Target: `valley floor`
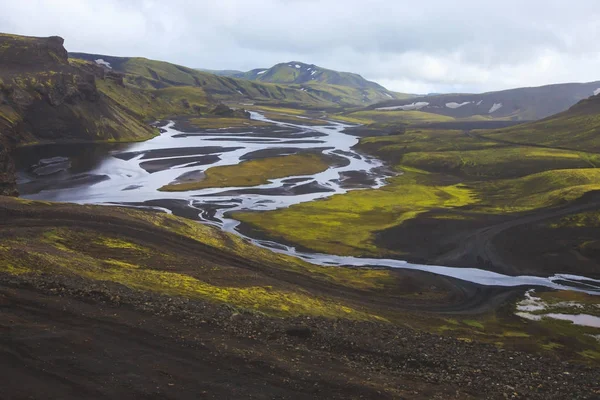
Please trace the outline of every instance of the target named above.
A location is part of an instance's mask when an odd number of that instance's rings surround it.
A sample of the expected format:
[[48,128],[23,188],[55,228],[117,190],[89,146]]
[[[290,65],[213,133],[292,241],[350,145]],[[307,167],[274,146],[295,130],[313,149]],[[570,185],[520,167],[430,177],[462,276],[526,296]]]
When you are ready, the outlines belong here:
[[[467,285],[452,294],[461,285],[440,277],[416,277],[397,271],[305,270],[303,265],[290,266],[289,259],[271,259],[264,253],[253,254],[233,236],[176,217],[117,208],[43,203],[4,198],[0,200],[1,221],[0,256],[3,271],[0,277],[0,373],[4,376],[3,393],[4,398],[40,398],[51,392],[58,398],[118,398],[130,395],[139,398],[346,398],[441,398],[592,398],[599,393],[600,369],[584,363],[559,361],[555,354],[534,354],[512,346],[528,335],[507,334],[494,340],[506,340],[506,346],[438,333],[433,334],[399,321],[429,323],[437,317],[424,311],[449,303],[463,305],[447,312],[446,324],[459,324],[477,304],[494,304],[491,298],[505,299],[515,293],[487,288],[483,301],[480,288]],[[218,249],[225,240],[230,251]],[[431,284],[440,288],[436,297]]]

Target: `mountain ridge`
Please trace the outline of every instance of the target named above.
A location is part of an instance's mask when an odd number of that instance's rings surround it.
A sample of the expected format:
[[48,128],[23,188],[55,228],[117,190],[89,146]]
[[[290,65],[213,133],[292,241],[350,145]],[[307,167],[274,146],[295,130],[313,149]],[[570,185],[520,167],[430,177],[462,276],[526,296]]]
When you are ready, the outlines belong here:
[[328,107],[363,106],[375,103],[389,98],[401,98],[397,94],[388,91],[369,84],[358,87],[314,81],[304,84],[270,82],[262,80],[255,80],[232,76],[230,71],[220,75],[167,62],[148,59],[141,57],[119,57],[86,53],[69,53],[70,57],[100,64],[107,68],[126,74],[125,81],[139,87],[156,89],[171,86],[190,86],[202,88],[209,96],[216,100],[232,100],[277,101],[289,104],[302,104],[306,106]]
[[417,110],[457,118],[466,118],[477,116],[488,118],[526,121],[542,119],[564,111],[578,102],[600,92],[600,81],[580,83],[562,83],[531,87],[515,88],[478,94],[474,93],[462,94],[458,93],[429,96],[418,96],[403,100],[391,100],[369,106],[365,108],[371,110],[396,111],[400,110],[407,111]]

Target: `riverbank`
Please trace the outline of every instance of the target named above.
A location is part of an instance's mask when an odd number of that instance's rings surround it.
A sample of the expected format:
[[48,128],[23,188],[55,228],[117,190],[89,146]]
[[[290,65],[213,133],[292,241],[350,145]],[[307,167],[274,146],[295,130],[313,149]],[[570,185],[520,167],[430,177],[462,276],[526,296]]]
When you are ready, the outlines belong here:
[[[0,369],[8,379],[4,394],[38,396],[50,391],[66,398],[84,393],[92,397],[129,395],[192,398],[201,393],[207,398],[244,397],[265,398],[478,398],[485,392],[487,398],[592,398],[598,394],[599,368],[576,362],[556,361],[570,359],[566,348],[533,354],[531,343],[547,340],[541,330],[536,338],[505,323],[502,333],[495,337],[492,322],[467,313],[479,304],[490,306],[493,287],[481,292],[482,288],[418,272],[318,267],[256,248],[218,230],[164,214],[108,207],[32,202],[1,198],[0,256],[3,268],[0,277],[1,326]],[[444,307],[453,302],[461,307],[443,315],[411,311]],[[564,336],[570,350],[583,347],[576,337]],[[512,292],[499,292],[497,304],[505,304]],[[485,335],[473,334],[473,325],[486,325]],[[431,332],[436,324],[451,325],[434,333],[423,332],[426,325]],[[480,341],[486,336],[493,339],[486,344]]]

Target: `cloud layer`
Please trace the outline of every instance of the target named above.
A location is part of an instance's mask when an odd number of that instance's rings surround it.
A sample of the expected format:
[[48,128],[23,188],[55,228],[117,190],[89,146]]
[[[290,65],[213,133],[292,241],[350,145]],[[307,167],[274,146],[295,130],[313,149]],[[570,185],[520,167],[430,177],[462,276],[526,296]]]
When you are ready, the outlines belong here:
[[59,35],[65,38],[67,50],[126,56],[142,56],[174,62],[193,67],[246,70],[258,67],[267,67],[279,62],[298,60],[334,69],[356,72],[393,90],[415,93],[438,92],[476,92],[563,82],[600,80],[600,9],[595,0],[581,0],[569,2],[554,0],[506,0],[494,3],[471,0],[388,1],[328,0],[232,0],[206,1],[106,0],[100,1],[36,0],[22,1],[0,0],[0,31],[37,36]]

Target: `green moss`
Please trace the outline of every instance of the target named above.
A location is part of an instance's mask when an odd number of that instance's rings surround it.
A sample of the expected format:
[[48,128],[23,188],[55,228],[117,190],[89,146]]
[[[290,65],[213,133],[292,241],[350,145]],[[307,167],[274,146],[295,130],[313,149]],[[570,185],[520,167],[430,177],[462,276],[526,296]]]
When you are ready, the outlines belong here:
[[579,103],[571,109],[542,120],[534,122],[500,130],[478,132],[483,136],[495,139],[509,141],[514,143],[543,145],[553,147],[560,147],[589,152],[600,152],[600,139],[598,135],[600,128],[600,100],[595,96]]
[[268,183],[270,179],[284,178],[284,177],[300,175],[309,175],[324,171],[329,168],[329,164],[323,156],[311,154],[303,154],[299,155],[292,155],[247,161],[236,165],[212,167],[205,171],[206,178],[202,181],[187,183],[170,184],[162,187],[158,190],[165,191],[184,191],[215,187],[239,187],[254,186]]
[[431,208],[453,208],[476,202],[473,191],[460,185],[436,186],[436,181],[429,175],[407,172],[403,175],[390,179],[389,185],[377,190],[355,191],[314,202],[298,204],[285,209],[265,212],[253,212],[235,213],[234,217],[270,234],[315,250],[337,254],[357,255],[366,254],[380,254],[380,250],[372,243],[375,233],[387,227],[395,226]]
[[586,350],[578,353],[580,354],[580,355],[586,358],[592,359],[595,360],[600,360],[600,351]]
[[488,149],[461,151],[425,152],[412,152],[402,157],[402,165],[408,166],[434,172],[443,172],[457,174],[463,174],[468,177],[482,179],[490,179],[518,177],[549,170],[556,169],[589,168],[588,158],[600,159],[600,156],[587,154],[583,159],[580,153],[565,150],[545,149],[540,149],[528,147],[496,147]]
[[112,249],[128,249],[132,250],[145,251],[142,247],[134,243],[126,241],[121,239],[108,237],[98,237],[95,241],[95,243]]
[[563,204],[581,197],[585,193],[600,189],[600,169],[579,169],[575,170],[555,170],[529,175],[521,178],[478,183],[475,187],[483,200],[481,206],[482,210],[489,210],[494,212],[503,211],[520,211],[552,206]]
[[485,329],[484,325],[481,322],[473,320],[463,320],[462,322],[467,325],[481,330]]
[[413,123],[432,122],[440,122],[455,121],[453,117],[419,111],[395,111],[373,110],[366,111],[360,111],[336,115],[336,118],[345,121],[352,123],[365,124],[399,122]]
[[524,332],[514,331],[504,331],[503,334],[504,337],[515,338],[526,338],[530,337],[530,335]]
[[564,346],[560,344],[552,342],[548,342],[550,343],[542,344],[541,346],[543,349],[551,351],[554,350],[563,348]]
[[202,118],[191,118],[187,121],[194,127],[200,129],[213,129],[234,128],[238,128],[243,127],[243,128],[263,126],[271,126],[271,124],[260,121],[252,120],[241,118],[208,117],[204,117]]

